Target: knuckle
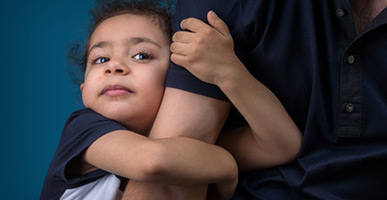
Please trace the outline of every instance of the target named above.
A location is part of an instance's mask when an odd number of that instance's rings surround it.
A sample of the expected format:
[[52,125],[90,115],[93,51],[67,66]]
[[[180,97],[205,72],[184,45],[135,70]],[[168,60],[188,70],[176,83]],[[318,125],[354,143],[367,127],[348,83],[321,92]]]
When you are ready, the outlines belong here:
[[192,63],[197,57],[199,57],[200,52],[199,48],[192,48],[191,52],[188,57],[188,61],[189,59]]
[[206,36],[210,36],[214,33],[213,32],[212,28],[207,28],[203,30],[203,34],[205,34]]
[[189,55],[186,60],[186,63],[185,63],[187,67],[192,66],[193,62],[193,60]]
[[202,45],[206,43],[205,37],[207,37],[205,36],[203,37],[198,37],[196,38],[196,42],[198,45]]
[[203,43],[203,39],[199,37],[197,39],[196,37],[195,43],[199,45]]

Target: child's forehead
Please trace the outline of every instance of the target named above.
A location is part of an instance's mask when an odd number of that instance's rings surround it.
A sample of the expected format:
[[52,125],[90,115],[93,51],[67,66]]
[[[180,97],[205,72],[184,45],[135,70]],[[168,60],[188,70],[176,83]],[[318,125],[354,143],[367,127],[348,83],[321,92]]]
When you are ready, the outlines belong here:
[[170,42],[165,36],[159,25],[157,24],[157,20],[155,20],[150,17],[142,15],[126,14],[121,14],[106,19],[99,24],[96,28],[91,35],[90,40],[91,43],[96,40],[117,39],[125,39],[129,37],[143,37],[150,38],[159,42],[160,43]]
[[117,24],[120,25],[116,28],[122,28],[128,26],[136,26],[136,29],[140,29],[150,25],[151,26],[153,26],[157,24],[157,23],[153,18],[148,16],[140,15],[125,13],[126,14],[121,14],[112,16],[103,20],[95,29],[97,29],[102,26],[113,26]]

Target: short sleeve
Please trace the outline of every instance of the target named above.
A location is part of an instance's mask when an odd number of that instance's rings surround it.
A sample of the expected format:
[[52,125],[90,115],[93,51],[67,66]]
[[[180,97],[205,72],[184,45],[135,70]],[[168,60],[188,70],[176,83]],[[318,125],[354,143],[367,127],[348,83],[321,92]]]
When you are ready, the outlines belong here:
[[[206,18],[208,11],[213,10],[223,19],[228,26],[231,34],[234,40],[234,46],[236,54],[246,67],[250,67],[247,59],[249,50],[256,44],[259,42],[259,37],[251,38],[252,35],[260,35],[256,33],[258,29],[256,20],[260,18],[257,13],[246,12],[252,7],[256,7],[256,10],[261,7],[261,1],[259,0],[254,1],[230,0],[220,4],[218,0],[185,0],[183,1],[178,1],[175,14],[172,21],[173,32],[180,31],[180,22],[184,19],[191,17],[197,18],[207,23],[208,23]],[[220,89],[220,88],[214,85],[203,82],[197,78],[184,68],[177,65],[171,62],[167,78],[166,87],[171,87],[191,92],[226,101],[228,101],[228,99]],[[266,13],[260,12],[258,13],[263,15]]]
[[[184,68],[181,67],[171,62],[167,78],[166,87],[171,87],[202,95],[222,100],[227,101],[227,97],[223,93],[216,85],[209,84],[202,81],[197,78]],[[175,14],[172,21],[172,25],[174,33],[181,30],[179,25],[182,20],[189,17],[194,17],[206,22],[206,15],[209,10],[213,7],[218,7],[219,3],[213,0],[207,1],[201,0],[197,1],[191,0],[185,1],[178,1],[177,4]]]
[[127,130],[124,126],[117,122],[106,118],[90,109],[86,108],[72,113],[68,119],[63,129],[61,138],[58,147],[49,170],[54,170],[53,174],[54,174],[63,180],[67,181],[69,185],[74,184],[74,185],[81,184],[90,180],[91,181],[102,176],[108,173],[101,170],[97,170],[84,176],[81,176],[72,178],[66,177],[65,173],[66,167],[70,161],[79,155],[91,145],[95,140],[108,133],[117,130]]

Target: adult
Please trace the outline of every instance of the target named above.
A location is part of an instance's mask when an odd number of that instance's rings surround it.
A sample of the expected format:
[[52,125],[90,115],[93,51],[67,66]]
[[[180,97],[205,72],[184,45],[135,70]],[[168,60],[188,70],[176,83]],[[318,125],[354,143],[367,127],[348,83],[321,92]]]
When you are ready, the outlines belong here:
[[[215,0],[183,0],[178,2],[175,15],[174,30],[180,30],[181,21],[189,17],[195,17],[205,21],[208,10],[214,10],[228,25],[234,40],[236,54],[252,75],[270,89],[278,98],[303,134],[303,145],[296,161],[267,169],[246,172],[241,175],[238,188],[233,199],[386,199],[387,161],[387,125],[384,121],[387,116],[387,60],[385,54],[387,46],[387,1],[336,0],[320,1],[307,0],[303,1],[295,0],[280,1],[274,0],[230,0],[221,3]],[[202,82],[183,68],[171,64],[167,81],[167,87],[162,105],[152,131],[151,137],[168,137],[182,134],[208,141],[215,141],[228,113],[228,105],[227,98],[219,87]],[[223,144],[237,157],[244,152],[253,161],[260,158],[254,156],[253,148],[246,148],[235,143],[240,135],[227,135],[229,143]],[[244,94],[235,104],[235,96],[227,95],[237,107],[249,106],[243,100]],[[234,119],[235,114],[231,113],[232,123],[239,125],[243,125]],[[244,117],[250,110],[240,110]],[[255,124],[249,123],[250,129]]]

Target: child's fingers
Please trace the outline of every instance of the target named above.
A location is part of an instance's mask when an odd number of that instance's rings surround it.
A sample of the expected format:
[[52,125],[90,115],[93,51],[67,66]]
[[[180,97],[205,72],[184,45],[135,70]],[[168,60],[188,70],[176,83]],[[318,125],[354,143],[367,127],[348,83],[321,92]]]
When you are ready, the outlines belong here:
[[174,54],[182,55],[186,55],[190,52],[188,52],[189,46],[188,44],[177,42],[173,42],[170,46],[170,51]]
[[188,18],[183,20],[182,20],[180,25],[181,29],[185,29],[195,33],[200,32],[205,29],[209,28],[209,25],[202,21],[198,19],[194,18]]
[[174,42],[178,42],[185,43],[187,44],[192,42],[194,37],[194,33],[186,31],[179,31],[177,32],[173,35],[172,40]]
[[222,34],[226,36],[230,35],[228,27],[223,20],[218,17],[214,11],[209,11],[207,15],[207,19],[210,25],[213,27]]
[[171,56],[171,61],[177,65],[182,66],[182,67],[186,66],[186,63],[187,57],[183,55],[172,53]]

